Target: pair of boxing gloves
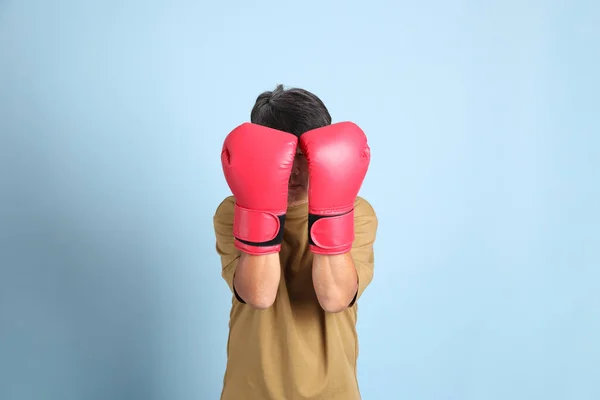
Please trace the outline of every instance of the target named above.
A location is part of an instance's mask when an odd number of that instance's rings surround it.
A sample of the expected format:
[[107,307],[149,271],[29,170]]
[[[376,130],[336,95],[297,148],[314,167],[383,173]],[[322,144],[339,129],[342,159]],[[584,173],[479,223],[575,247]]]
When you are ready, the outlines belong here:
[[243,123],[232,131],[225,139],[221,156],[224,175],[236,201],[234,212],[233,232],[236,248],[251,255],[264,255],[280,251],[287,208],[289,179],[298,145],[308,161],[309,177],[308,193],[309,223],[308,231],[309,248],[313,253],[329,255],[346,253],[351,249],[354,238],[354,203],[367,171],[370,160],[370,152],[364,132],[353,122],[341,122],[303,133],[299,139],[293,134],[250,123]]

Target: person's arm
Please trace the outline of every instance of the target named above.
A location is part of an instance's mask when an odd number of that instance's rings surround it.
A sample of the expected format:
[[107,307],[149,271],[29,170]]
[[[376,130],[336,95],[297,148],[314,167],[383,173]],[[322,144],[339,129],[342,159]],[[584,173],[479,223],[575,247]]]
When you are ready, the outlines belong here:
[[220,204],[214,216],[214,226],[216,238],[216,250],[220,257],[222,265],[222,276],[229,286],[237,301],[258,309],[264,309],[270,307],[274,302],[278,288],[281,271],[278,253],[256,256],[250,255],[241,251],[235,247],[235,239],[233,235],[233,225],[235,201],[233,197],[229,197]]
[[[370,267],[364,265],[366,258],[371,260],[370,270],[372,275],[372,247],[376,226],[376,219],[369,204],[357,196],[368,169],[370,161],[370,149],[367,143],[367,139],[362,129],[352,122],[340,122],[303,133],[300,139],[300,145],[308,163],[309,179],[309,219],[308,234],[309,246],[313,254],[313,283],[318,300],[324,310],[330,312],[338,312],[354,304],[361,291],[362,272]],[[364,229],[366,208],[370,209],[375,223]]]
[[242,253],[239,259],[234,276],[234,289],[238,296],[244,302],[250,306],[259,309],[265,309],[270,307],[274,303],[279,285],[281,272],[280,262],[278,253],[256,256],[245,253]]
[[258,309],[268,308],[274,303],[278,289],[281,272],[279,257],[283,236],[288,193],[288,184],[296,153],[298,138],[292,134],[251,123],[243,123],[230,132],[225,139],[221,154],[221,159],[224,176],[233,195],[228,204],[227,218],[219,217],[215,225],[217,231],[217,248],[220,242],[227,241],[226,255],[233,252],[235,257],[222,257],[223,273],[236,297],[241,302]]
[[314,254],[313,263],[313,282],[318,300],[321,306],[325,311],[334,313],[342,311],[348,307],[352,306],[372,281],[374,269],[374,254],[373,245],[375,241],[378,222],[375,212],[369,203],[362,198],[358,198],[355,203],[355,220],[354,224],[355,236],[351,251],[340,255],[332,255]]
[[336,255],[328,255],[314,254],[312,269],[313,282],[316,294],[320,305],[325,311],[333,313],[339,312],[348,307],[357,292],[358,286],[358,275],[352,258],[350,253]]

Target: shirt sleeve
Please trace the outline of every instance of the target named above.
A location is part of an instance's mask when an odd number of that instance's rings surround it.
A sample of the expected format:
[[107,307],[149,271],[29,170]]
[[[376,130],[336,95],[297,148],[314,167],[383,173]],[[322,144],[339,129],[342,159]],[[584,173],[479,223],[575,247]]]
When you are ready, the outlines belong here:
[[374,251],[373,246],[375,241],[378,224],[378,220],[375,212],[373,208],[365,199],[358,197],[355,203],[354,216],[355,239],[352,246],[351,253],[358,276],[358,289],[355,297],[350,305],[352,307],[360,297],[371,282],[374,275]]
[[216,239],[216,250],[220,257],[222,269],[221,275],[238,301],[243,302],[236,292],[234,286],[234,277],[241,253],[235,246],[233,232],[233,222],[235,201],[233,197],[229,197],[221,202],[216,211],[213,220]]

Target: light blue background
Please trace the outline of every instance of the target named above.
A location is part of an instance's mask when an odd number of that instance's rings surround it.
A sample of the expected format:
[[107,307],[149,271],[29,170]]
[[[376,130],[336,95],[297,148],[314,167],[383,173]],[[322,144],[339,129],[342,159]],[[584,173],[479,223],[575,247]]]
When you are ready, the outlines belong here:
[[375,1],[371,2],[201,1],[5,1],[0,1],[0,400],[163,400],[218,399],[224,370],[230,298],[214,248],[212,217],[217,205],[229,192],[221,174],[219,155],[225,133],[247,119],[256,95],[280,83],[312,90],[324,100],[335,120],[353,120],[366,129],[374,158],[361,194],[372,202],[380,218],[375,279],[360,302],[359,378],[364,400],[408,399],[413,400],[596,400],[600,398],[600,189],[600,4],[593,1]]

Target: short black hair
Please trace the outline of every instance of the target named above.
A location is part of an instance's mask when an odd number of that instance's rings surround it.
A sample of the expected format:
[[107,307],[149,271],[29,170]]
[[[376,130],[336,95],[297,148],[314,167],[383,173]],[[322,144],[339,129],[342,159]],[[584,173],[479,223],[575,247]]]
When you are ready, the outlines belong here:
[[273,91],[267,91],[260,94],[257,98],[254,106],[251,112],[251,122],[260,125],[287,132],[299,136],[305,132],[331,124],[332,120],[328,110],[319,97],[306,90],[298,88],[294,88],[284,89],[283,85],[279,84]]

